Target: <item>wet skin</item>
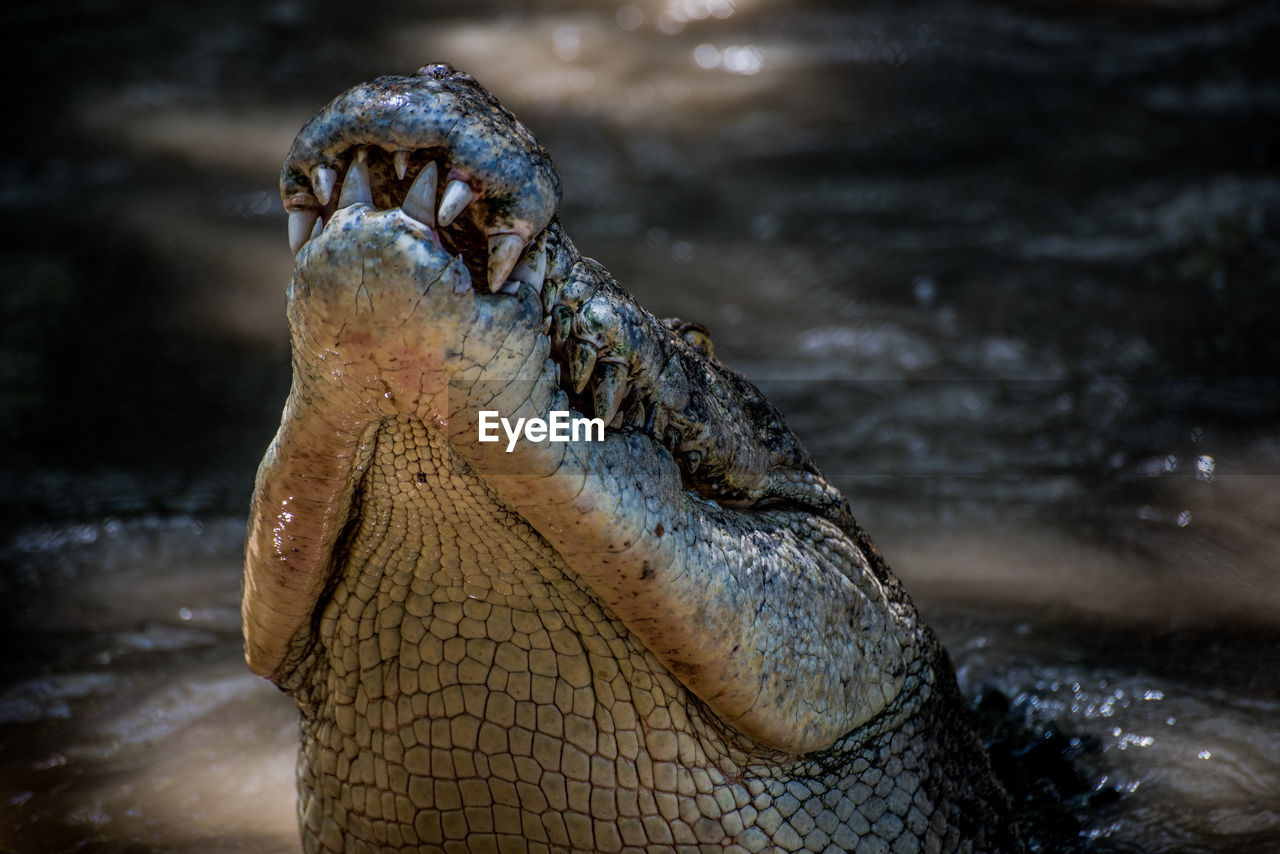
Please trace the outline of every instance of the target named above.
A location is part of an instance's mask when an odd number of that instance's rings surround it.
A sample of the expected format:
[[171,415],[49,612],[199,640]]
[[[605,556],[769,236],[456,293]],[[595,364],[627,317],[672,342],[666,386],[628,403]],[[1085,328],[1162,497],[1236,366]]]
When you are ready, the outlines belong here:
[[[302,715],[299,812],[306,850],[671,850],[700,843],[716,850],[1021,850],[1004,798],[971,731],[945,654],[835,488],[828,484],[773,407],[746,380],[719,364],[701,326],[652,317],[596,263],[581,256],[555,220],[560,178],[533,136],[467,75],[433,65],[413,76],[381,78],[342,94],[304,127],[286,161],[281,182],[297,264],[288,295],[295,377],[279,431],[260,468],[251,519],[243,610],[248,662],[298,700]],[[510,419],[595,416],[607,425],[603,442],[479,442],[481,411]]]

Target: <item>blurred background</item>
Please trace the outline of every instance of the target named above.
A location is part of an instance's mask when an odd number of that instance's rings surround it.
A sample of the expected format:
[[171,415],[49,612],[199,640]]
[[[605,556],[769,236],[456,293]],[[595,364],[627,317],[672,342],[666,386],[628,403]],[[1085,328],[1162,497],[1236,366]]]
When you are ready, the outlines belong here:
[[1280,8],[1274,2],[784,2],[780,0],[344,3],[322,0],[180,4],[72,1],[3,11],[6,129],[0,146],[0,851],[296,851],[292,774],[297,725],[291,703],[244,669],[239,639],[239,564],[253,472],[277,422],[290,377],[283,297],[292,263],[275,181],[293,134],[314,111],[351,84],[442,59],[471,72],[538,134],[564,175],[563,222],[581,250],[601,262],[652,311],[704,322],[723,361],[749,375],[778,404],[945,639],[970,697],[998,692],[1029,729],[1072,756],[1075,778],[1041,781],[1073,814],[1066,826],[1032,829],[1045,851],[1280,851],[1280,184]]

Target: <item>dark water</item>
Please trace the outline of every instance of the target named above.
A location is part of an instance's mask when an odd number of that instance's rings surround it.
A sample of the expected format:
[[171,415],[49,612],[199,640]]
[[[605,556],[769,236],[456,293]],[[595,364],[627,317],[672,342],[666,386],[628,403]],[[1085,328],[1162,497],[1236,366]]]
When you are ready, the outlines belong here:
[[1040,746],[1066,744],[1073,776],[1037,780],[1069,808],[1061,823],[1036,830],[1050,851],[1280,851],[1280,162],[1280,7],[1273,3],[793,3],[742,0],[402,6],[287,1],[263,4],[74,3],[4,12],[7,126],[0,163],[0,504],[0,851],[294,851],[291,768],[295,731],[289,703],[242,668],[237,620],[239,553],[252,474],[289,382],[282,292],[291,266],[274,178],[295,128],[335,93],[358,81],[442,58],[472,72],[540,134],[565,176],[563,220],[577,242],[655,310],[705,322],[722,357],[762,385],[854,507],[948,644],[969,694],[997,691]]

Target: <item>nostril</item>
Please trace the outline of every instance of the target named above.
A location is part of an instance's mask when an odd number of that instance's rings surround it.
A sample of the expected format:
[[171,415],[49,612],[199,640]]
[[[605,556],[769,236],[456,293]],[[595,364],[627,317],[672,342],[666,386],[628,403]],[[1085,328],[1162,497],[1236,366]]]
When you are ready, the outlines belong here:
[[445,79],[455,74],[455,69],[447,63],[434,63],[420,67],[416,72],[415,76],[427,77],[433,79]]

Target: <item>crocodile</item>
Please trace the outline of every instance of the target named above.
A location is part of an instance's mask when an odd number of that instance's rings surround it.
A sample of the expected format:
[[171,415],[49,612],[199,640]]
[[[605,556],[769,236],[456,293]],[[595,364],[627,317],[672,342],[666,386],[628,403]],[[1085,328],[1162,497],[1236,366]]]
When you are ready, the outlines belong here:
[[305,851],[645,851],[1021,851],[1009,804],[973,731],[948,657],[838,491],[822,475],[775,408],[745,378],[719,362],[705,327],[649,314],[600,264],[580,254],[558,220],[560,176],[534,135],[469,75],[438,64],[359,85],[334,99],[301,129],[282,168],[281,189],[296,266],[287,291],[293,378],[280,426],[259,467],[249,522],[242,605],[247,664],[293,698],[301,711],[297,817]]

